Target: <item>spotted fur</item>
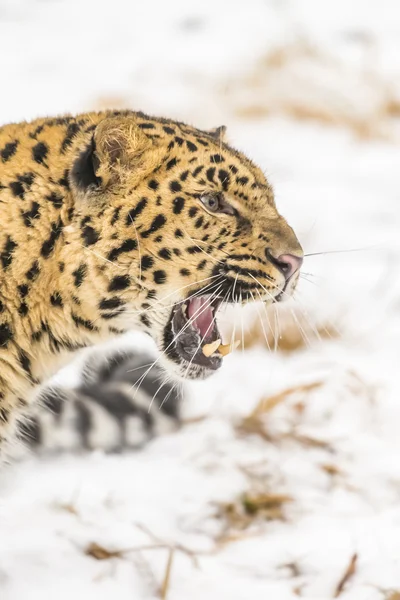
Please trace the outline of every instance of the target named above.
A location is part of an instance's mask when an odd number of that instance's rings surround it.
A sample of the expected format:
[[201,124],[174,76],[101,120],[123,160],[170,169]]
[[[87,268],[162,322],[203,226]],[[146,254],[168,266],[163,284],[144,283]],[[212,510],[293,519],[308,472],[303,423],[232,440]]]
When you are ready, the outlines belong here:
[[[301,254],[301,248],[292,230],[277,211],[271,186],[260,169],[245,156],[228,145],[222,140],[223,130],[203,131],[182,123],[128,111],[111,111],[37,120],[30,123],[8,124],[0,129],[0,449],[10,436],[19,417],[27,412],[34,399],[36,388],[77,350],[136,327],[150,334],[163,353],[160,362],[170,373],[180,377],[203,377],[209,374],[202,366],[184,364],[173,348],[170,329],[166,328],[173,305],[205,286],[232,301],[259,296],[268,301],[285,291],[290,294],[295,282],[287,288],[284,275],[273,258],[285,253]],[[213,214],[201,202],[205,194],[222,194],[229,211]]]

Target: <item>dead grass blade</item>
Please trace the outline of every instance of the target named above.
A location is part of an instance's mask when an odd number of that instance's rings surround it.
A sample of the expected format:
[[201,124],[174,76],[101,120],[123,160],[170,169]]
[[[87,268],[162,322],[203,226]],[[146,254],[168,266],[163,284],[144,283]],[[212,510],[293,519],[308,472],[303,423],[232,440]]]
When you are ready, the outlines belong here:
[[[243,74],[229,77],[221,86],[221,93],[224,97],[225,102],[238,117],[248,119],[257,119],[277,115],[285,115],[298,121],[313,121],[329,126],[347,128],[359,139],[393,139],[393,121],[399,116],[400,104],[398,91],[388,77],[368,67],[352,67],[340,58],[312,45],[304,37],[289,43],[272,49],[254,63],[254,67]],[[365,52],[369,52],[373,44],[365,35],[362,41]],[[371,95],[373,99],[370,105],[366,107],[363,97]],[[322,69],[325,73],[324,84],[321,85],[319,74]],[[296,81],[294,94],[292,85]],[[349,102],[350,95],[354,101]],[[324,85],[328,82],[328,88]]]
[[[299,411],[299,406],[304,407],[304,401],[309,393],[320,388],[324,385],[325,381],[316,381],[308,383],[296,385],[288,388],[276,394],[261,399],[251,413],[242,420],[237,426],[237,431],[242,434],[256,434],[268,441],[274,441],[267,429],[266,416],[275,408],[282,403],[295,395],[299,395],[301,399],[296,403],[295,410]],[[321,447],[325,446],[324,442],[293,432],[292,434],[286,434],[286,437],[290,437],[303,444],[308,446]]]
[[169,552],[163,583],[161,588],[160,595],[162,600],[166,600],[169,588],[171,575],[172,566],[175,550],[174,548],[171,548]]
[[265,521],[280,520],[285,521],[285,505],[293,501],[293,498],[285,494],[261,492],[255,492],[251,491],[243,494],[233,502],[218,504],[217,518],[221,519],[224,525],[222,535],[217,539],[218,543],[226,544],[232,542],[242,539],[242,535],[237,533],[247,530],[250,526]]
[[316,323],[311,326],[309,322],[300,311],[294,313],[286,311],[282,308],[279,313],[280,325],[279,337],[275,338],[274,333],[264,318],[258,315],[250,325],[244,335],[244,348],[248,349],[258,345],[262,345],[268,348],[275,348],[279,351],[286,353],[290,353],[298,351],[306,347],[306,345],[321,339],[334,339],[338,337],[338,331],[330,324]]
[[345,586],[354,575],[356,571],[358,556],[356,552],[351,558],[349,563],[344,574],[338,584],[335,591],[334,598],[339,597],[344,590]]

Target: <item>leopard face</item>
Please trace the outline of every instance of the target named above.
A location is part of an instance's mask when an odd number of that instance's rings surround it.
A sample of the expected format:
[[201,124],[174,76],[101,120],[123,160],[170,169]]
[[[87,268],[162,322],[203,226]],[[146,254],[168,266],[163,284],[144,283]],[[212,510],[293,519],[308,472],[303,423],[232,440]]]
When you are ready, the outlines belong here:
[[161,353],[161,360],[168,371],[182,378],[205,378],[221,366],[222,356],[216,351],[207,357],[202,348],[221,338],[215,316],[223,303],[261,300],[267,304],[280,301],[292,294],[298,279],[303,253],[294,232],[277,210],[272,189],[261,170],[246,157],[223,141],[223,127],[207,133],[181,123],[148,117],[140,113],[114,113],[96,116],[94,124],[76,137],[71,152],[69,182],[74,201],[74,215],[64,233],[68,250],[84,247],[86,276],[93,284],[79,287],[79,298],[98,321],[119,332],[137,325],[153,337]]

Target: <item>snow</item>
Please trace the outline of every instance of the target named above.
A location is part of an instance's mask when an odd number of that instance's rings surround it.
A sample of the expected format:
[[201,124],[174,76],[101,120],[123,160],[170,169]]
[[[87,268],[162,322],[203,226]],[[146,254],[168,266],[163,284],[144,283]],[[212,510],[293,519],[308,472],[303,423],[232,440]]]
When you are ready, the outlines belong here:
[[[400,18],[396,0],[319,2],[312,0],[210,2],[100,0],[1,0],[0,9],[1,121],[111,106],[125,106],[184,119],[202,126],[228,125],[229,140],[258,160],[274,185],[279,208],[297,232],[307,253],[346,251],[306,257],[303,278],[294,308],[339,333],[289,353],[269,351],[262,343],[226,358],[223,369],[209,381],[192,384],[184,412],[189,422],[178,432],[155,440],[141,452],[116,456],[90,455],[39,459],[32,457],[7,467],[0,476],[0,600],[84,597],[102,600],[114,593],[119,600],[159,598],[170,546],[176,546],[167,594],[168,600],[211,598],[292,600],[302,598],[332,599],[353,555],[357,554],[354,576],[350,576],[340,595],[343,600],[381,600],[400,590],[400,469],[398,348],[400,343],[399,210],[398,126],[393,105],[400,100]],[[290,498],[282,507],[282,518],[240,520],[241,497],[246,493],[280,494]],[[261,417],[261,435],[244,431],[241,425],[258,403],[290,388],[298,388]],[[134,548],[134,552],[100,561],[84,553],[94,541],[111,552]],[[59,376],[70,381],[78,376],[76,364]],[[237,521],[228,520],[227,503],[240,513]],[[142,338],[129,336],[119,343],[144,345]],[[237,331],[241,331],[241,314],[234,310]],[[252,309],[244,312],[244,328],[248,327]],[[197,567],[185,549],[197,556]]]

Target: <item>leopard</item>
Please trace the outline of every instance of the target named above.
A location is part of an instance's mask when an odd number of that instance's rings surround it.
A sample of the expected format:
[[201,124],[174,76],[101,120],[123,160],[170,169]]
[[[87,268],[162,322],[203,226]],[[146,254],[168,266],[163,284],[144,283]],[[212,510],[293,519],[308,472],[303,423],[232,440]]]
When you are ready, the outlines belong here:
[[78,351],[134,329],[150,334],[159,352],[157,360],[168,375],[178,380],[207,378],[221,367],[224,357],[217,319],[221,306],[261,301],[268,305],[290,297],[296,287],[304,255],[299,239],[276,207],[273,186],[259,166],[226,141],[226,126],[203,130],[180,121],[129,110],[107,110],[6,124],[0,127],[0,452],[4,455],[17,426],[40,397],[40,385]]

